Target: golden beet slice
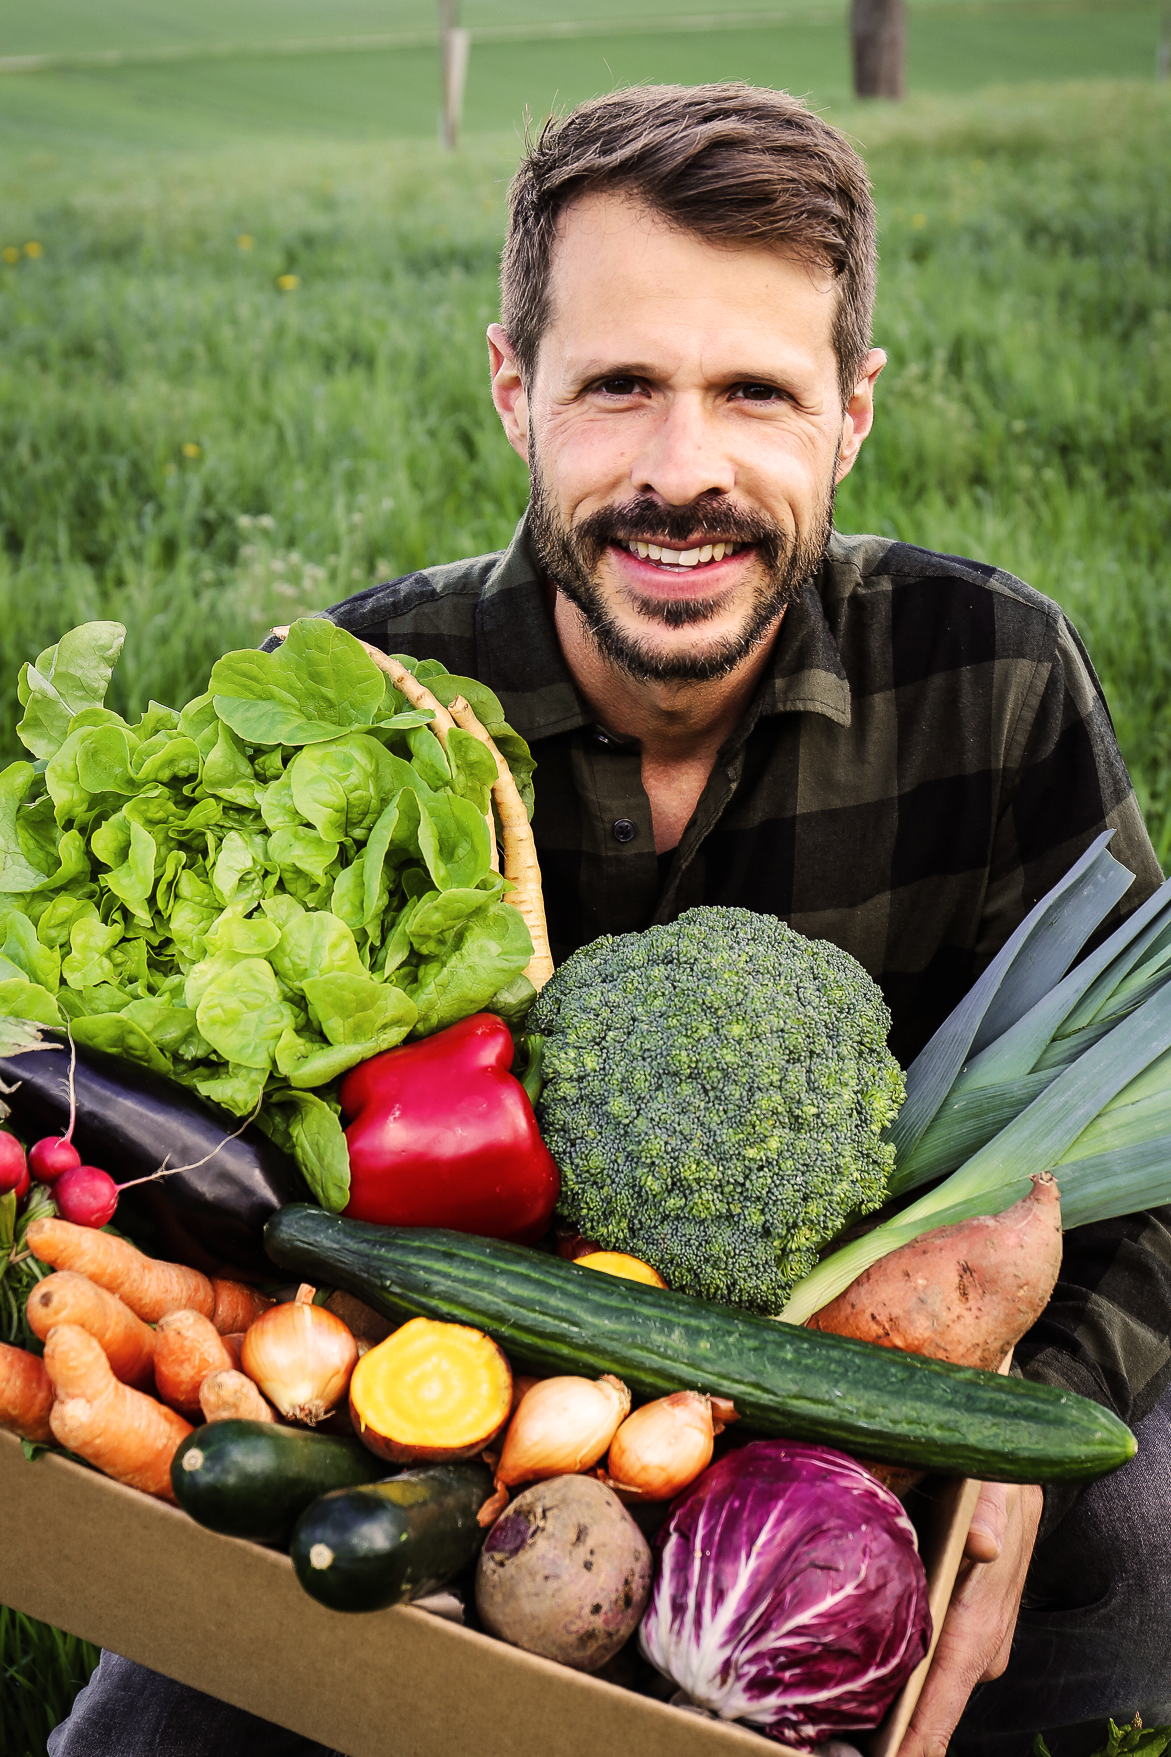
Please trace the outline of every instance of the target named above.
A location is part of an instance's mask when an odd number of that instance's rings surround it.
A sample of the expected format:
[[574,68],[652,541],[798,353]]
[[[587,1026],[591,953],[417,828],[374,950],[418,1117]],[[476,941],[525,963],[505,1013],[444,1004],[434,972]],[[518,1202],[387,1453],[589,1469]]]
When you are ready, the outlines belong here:
[[350,1385],[350,1408],[354,1428],[371,1451],[395,1463],[440,1462],[473,1457],[490,1444],[508,1420],[512,1401],[512,1377],[509,1363],[498,1345],[476,1328],[416,1317],[364,1354],[355,1367]]

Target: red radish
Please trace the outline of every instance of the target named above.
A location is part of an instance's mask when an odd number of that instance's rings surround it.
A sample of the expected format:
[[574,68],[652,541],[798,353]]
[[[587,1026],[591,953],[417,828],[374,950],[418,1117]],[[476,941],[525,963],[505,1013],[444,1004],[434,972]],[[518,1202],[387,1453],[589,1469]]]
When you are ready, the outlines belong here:
[[66,1171],[81,1165],[80,1154],[66,1137],[45,1137],[34,1143],[29,1153],[29,1166],[32,1176],[40,1183],[50,1185]]
[[118,1202],[118,1186],[106,1172],[92,1166],[78,1165],[62,1173],[53,1186],[53,1198],[61,1218],[74,1224],[96,1228],[106,1225],[113,1218]]
[[0,1197],[15,1192],[18,1199],[28,1189],[29,1179],[24,1150],[16,1137],[6,1131],[0,1131]]

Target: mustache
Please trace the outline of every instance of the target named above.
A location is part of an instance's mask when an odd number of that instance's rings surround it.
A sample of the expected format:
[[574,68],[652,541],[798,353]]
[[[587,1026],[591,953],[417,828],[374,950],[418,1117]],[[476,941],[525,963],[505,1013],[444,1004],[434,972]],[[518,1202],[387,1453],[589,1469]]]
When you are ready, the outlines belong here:
[[747,511],[724,495],[704,495],[685,505],[667,507],[646,496],[595,510],[572,527],[572,540],[582,554],[595,563],[610,543],[636,540],[672,542],[681,546],[701,533],[704,541],[757,545],[767,562],[772,563],[788,548],[789,538],[784,529],[763,515]]

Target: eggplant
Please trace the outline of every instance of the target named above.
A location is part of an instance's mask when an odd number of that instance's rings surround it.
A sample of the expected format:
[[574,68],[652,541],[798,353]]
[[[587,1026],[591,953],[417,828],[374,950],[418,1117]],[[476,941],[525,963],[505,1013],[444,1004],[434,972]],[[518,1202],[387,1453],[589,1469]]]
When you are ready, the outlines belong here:
[[[78,1052],[75,1071],[76,1119],[73,1140],[84,1162],[100,1166],[120,1185],[151,1174],[164,1163],[191,1167],[132,1190],[119,1203],[115,1226],[151,1249],[210,1274],[228,1272],[270,1281],[273,1269],[261,1243],[264,1225],[283,1204],[313,1200],[295,1163],[252,1124],[231,1140],[239,1119],[186,1089],[134,1065],[93,1051]],[[65,1134],[69,1118],[68,1051],[37,1050],[0,1058],[0,1075],[13,1127],[30,1143],[44,1136]]]

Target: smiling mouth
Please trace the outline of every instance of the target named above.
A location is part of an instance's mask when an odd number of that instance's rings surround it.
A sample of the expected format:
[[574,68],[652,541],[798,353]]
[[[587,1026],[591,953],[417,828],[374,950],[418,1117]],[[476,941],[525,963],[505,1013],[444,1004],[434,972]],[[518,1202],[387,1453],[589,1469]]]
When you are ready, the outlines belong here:
[[676,550],[651,542],[631,539],[622,541],[622,546],[639,559],[673,571],[687,570],[712,562],[718,562],[750,546],[744,543],[724,541],[708,543],[683,550]]

